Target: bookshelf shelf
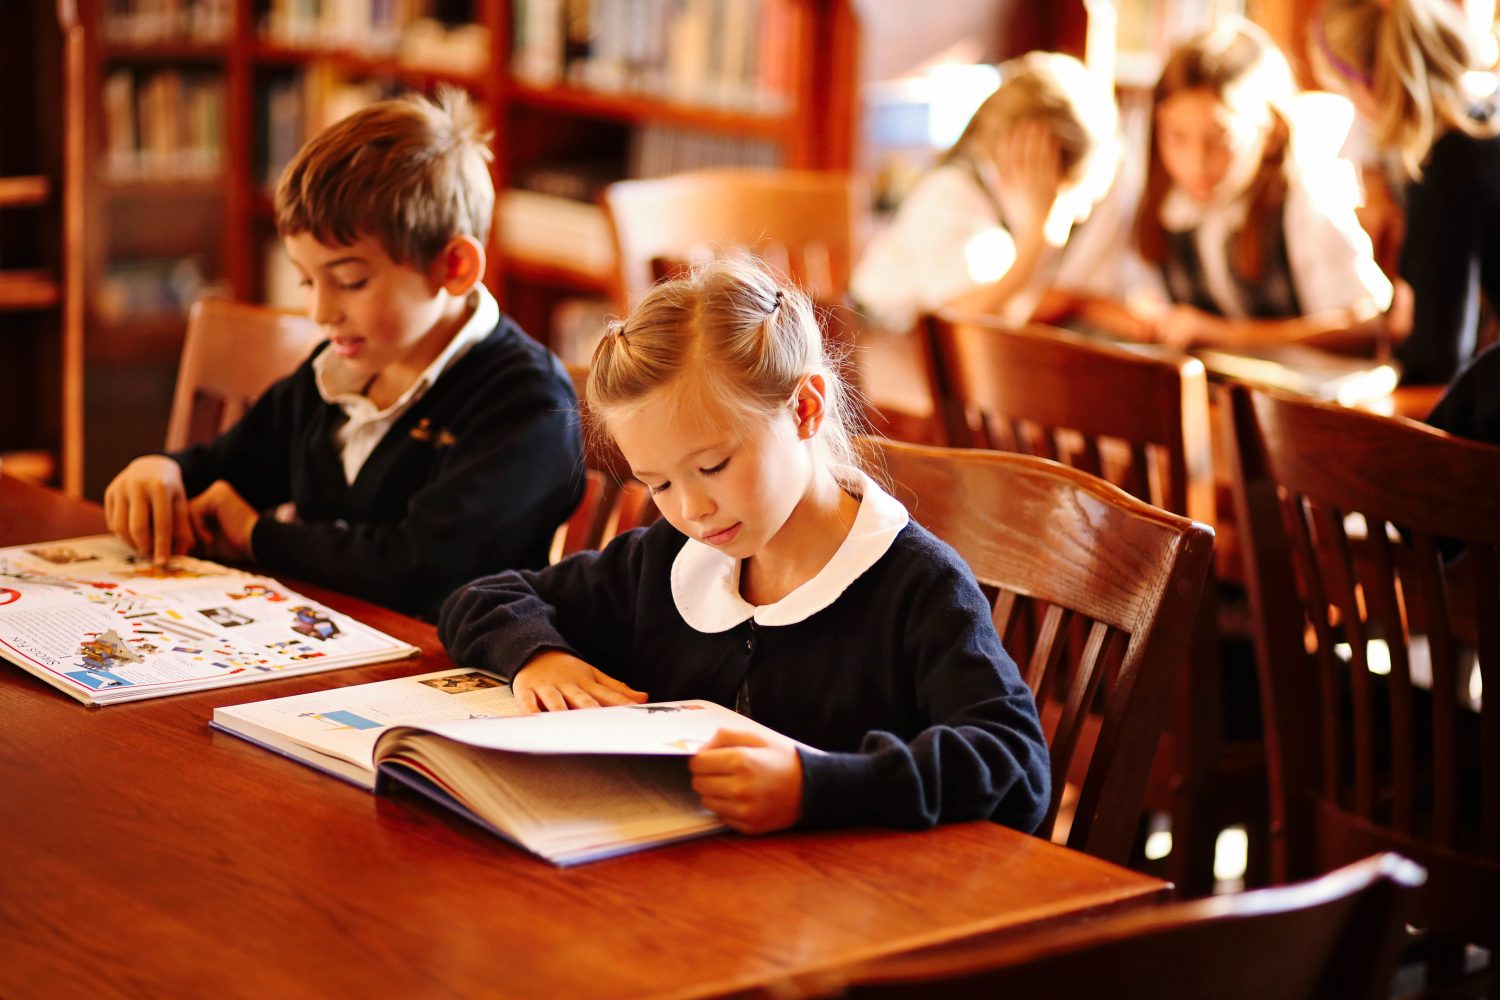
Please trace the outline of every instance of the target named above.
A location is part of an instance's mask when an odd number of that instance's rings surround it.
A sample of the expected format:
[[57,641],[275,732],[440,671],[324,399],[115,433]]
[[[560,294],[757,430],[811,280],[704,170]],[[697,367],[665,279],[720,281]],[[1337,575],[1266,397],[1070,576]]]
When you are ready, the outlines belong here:
[[658,100],[632,95],[612,94],[567,87],[541,88],[513,81],[508,92],[510,103],[539,110],[565,112],[583,117],[600,118],[631,123],[651,123],[712,132],[777,139],[787,139],[800,125],[793,115],[748,113]]
[[0,311],[10,311],[44,309],[57,305],[60,299],[60,286],[49,271],[28,269],[24,270],[0,270]]
[[273,66],[294,67],[318,63],[327,65],[353,76],[397,79],[417,89],[427,89],[438,83],[450,83],[475,92],[483,92],[489,84],[483,74],[455,71],[441,67],[403,61],[393,57],[378,56],[347,49],[326,49],[285,45],[271,42],[260,42],[254,46],[253,57],[257,63]]
[[207,43],[190,40],[164,40],[145,43],[107,43],[101,46],[100,55],[104,61],[112,63],[143,63],[184,62],[221,63],[226,59],[229,50],[227,43]]
[[26,176],[0,177],[0,208],[33,207],[46,204],[50,198],[51,190],[50,179],[44,175]]

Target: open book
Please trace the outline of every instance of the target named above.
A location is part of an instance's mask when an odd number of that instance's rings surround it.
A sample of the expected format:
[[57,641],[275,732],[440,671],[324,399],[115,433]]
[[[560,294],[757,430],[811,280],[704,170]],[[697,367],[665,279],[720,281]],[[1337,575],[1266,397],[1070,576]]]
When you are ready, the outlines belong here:
[[751,720],[710,702],[694,701],[622,706],[517,716],[508,685],[482,672],[459,669],[217,709],[212,725],[370,789],[385,789],[392,781],[408,786],[515,844],[559,865],[591,861],[720,831],[725,825],[703,807],[692,787],[687,759],[722,727],[765,729]]
[[274,580],[188,557],[175,557],[164,568],[142,558],[113,536],[103,535],[0,549],[0,655],[87,705],[102,705],[414,656],[418,649],[292,592]]
[[1348,405],[1389,395],[1399,382],[1399,373],[1393,365],[1366,358],[1349,357],[1298,343],[1279,343],[1231,351],[1199,348],[1191,352],[1204,363],[1209,374]]

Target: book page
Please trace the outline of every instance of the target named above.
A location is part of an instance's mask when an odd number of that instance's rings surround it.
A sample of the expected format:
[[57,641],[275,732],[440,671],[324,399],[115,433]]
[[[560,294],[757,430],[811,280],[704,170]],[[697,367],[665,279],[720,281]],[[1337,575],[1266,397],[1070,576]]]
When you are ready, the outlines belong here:
[[721,728],[758,731],[780,741],[787,738],[745,716],[711,702],[694,700],[584,709],[522,716],[499,723],[489,721],[443,723],[421,727],[428,732],[476,747],[526,753],[567,754],[642,754],[690,757]]
[[175,557],[163,568],[138,556],[114,536],[98,536],[0,549],[0,655],[83,700],[103,703],[251,681],[281,674],[310,672],[395,658],[417,652],[411,646],[313,602],[269,579],[189,557]]
[[214,724],[228,731],[264,740],[268,734],[372,770],[375,741],[392,725],[511,716],[518,712],[509,683],[482,671],[456,668],[400,678],[218,708],[214,712]]

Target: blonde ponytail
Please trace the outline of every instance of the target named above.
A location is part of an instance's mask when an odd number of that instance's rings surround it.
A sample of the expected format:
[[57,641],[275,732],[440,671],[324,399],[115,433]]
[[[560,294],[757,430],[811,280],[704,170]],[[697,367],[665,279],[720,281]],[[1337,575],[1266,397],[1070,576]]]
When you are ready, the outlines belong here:
[[1378,0],[1328,0],[1317,25],[1317,46],[1333,71],[1368,89],[1380,114],[1373,124],[1378,144],[1398,151],[1408,176],[1420,180],[1423,165],[1433,145],[1449,127],[1477,136],[1495,135],[1495,126],[1475,120],[1470,113],[1472,101],[1464,86],[1464,75],[1478,67],[1480,42],[1456,5],[1446,0],[1390,0],[1388,6]]

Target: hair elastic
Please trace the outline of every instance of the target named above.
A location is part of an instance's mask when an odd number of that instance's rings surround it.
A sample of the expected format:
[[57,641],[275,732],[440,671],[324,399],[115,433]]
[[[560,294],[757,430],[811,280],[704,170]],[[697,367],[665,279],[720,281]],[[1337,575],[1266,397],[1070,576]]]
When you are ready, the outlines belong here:
[[775,292],[773,305],[770,310],[770,313],[774,314],[781,306],[783,299],[783,291],[778,288]]
[[1321,53],[1335,71],[1344,78],[1367,88],[1372,84],[1371,74],[1349,64],[1333,52],[1326,37],[1326,17],[1318,17],[1315,40]]

